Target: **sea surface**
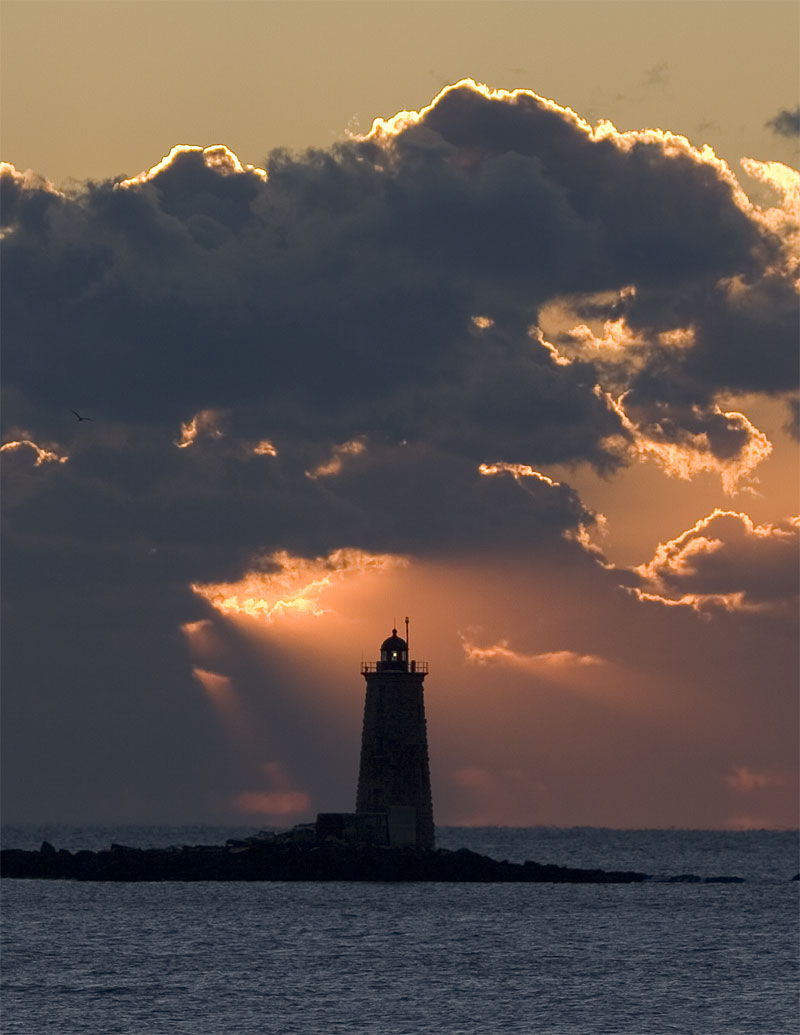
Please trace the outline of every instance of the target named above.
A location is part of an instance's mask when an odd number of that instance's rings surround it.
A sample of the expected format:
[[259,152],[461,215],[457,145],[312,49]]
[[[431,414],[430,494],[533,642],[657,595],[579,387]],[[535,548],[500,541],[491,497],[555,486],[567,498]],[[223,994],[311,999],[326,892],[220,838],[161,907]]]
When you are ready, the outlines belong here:
[[[168,883],[122,884],[11,880],[1,882],[2,1035],[208,1035],[368,1033],[372,1035],[742,1035],[795,1035],[798,1029],[798,890],[798,832],[623,831],[588,828],[438,828],[439,847],[466,847],[501,859],[644,871],[657,877],[651,883],[626,885],[281,883]],[[257,828],[165,827],[51,827],[4,827],[3,847],[37,848],[45,838],[59,848],[107,848],[112,841],[138,847],[221,843]],[[744,877],[742,884],[667,883],[657,878],[685,874]]]

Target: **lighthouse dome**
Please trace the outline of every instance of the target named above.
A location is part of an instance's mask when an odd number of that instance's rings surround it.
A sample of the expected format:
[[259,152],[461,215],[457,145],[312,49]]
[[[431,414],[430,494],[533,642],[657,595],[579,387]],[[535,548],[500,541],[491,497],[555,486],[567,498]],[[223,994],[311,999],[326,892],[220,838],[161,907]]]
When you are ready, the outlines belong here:
[[406,641],[397,635],[397,630],[393,628],[391,636],[384,640],[381,646],[381,654],[385,651],[392,652],[407,651],[407,645]]
[[392,630],[392,635],[382,642],[380,650],[380,670],[396,669],[401,670],[407,670],[408,662],[408,649],[407,642],[398,636],[396,628]]

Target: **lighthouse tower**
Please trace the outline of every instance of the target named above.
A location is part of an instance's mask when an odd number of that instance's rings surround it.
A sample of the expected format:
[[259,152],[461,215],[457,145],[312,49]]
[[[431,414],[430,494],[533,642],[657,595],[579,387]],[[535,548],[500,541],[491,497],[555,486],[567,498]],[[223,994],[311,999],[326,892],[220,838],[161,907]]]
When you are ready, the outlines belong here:
[[393,628],[392,635],[381,644],[379,662],[362,662],[361,671],[366,681],[366,690],[356,808],[356,813],[386,814],[390,844],[434,848],[434,827],[423,691],[423,681],[428,670],[426,662],[409,661],[408,643]]

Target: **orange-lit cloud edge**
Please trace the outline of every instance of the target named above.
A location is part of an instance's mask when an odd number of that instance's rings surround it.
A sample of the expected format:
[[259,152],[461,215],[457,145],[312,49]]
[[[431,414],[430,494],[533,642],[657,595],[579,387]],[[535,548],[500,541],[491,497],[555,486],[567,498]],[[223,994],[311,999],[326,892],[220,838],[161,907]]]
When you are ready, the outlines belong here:
[[37,444],[30,438],[21,438],[23,439],[9,441],[0,445],[0,452],[14,452],[22,448],[31,449],[35,455],[34,462],[36,468],[48,463],[66,463],[69,459],[68,455],[59,454],[54,447],[49,449],[42,447]]

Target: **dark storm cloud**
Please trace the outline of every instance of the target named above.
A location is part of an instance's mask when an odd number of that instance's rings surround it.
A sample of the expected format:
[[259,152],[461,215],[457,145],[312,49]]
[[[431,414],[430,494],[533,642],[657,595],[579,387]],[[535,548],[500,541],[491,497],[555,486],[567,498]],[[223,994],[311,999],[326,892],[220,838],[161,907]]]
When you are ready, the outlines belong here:
[[[779,395],[794,389],[798,381],[797,322],[798,304],[796,288],[789,276],[771,271],[732,295],[727,286],[712,286],[686,301],[685,314],[695,326],[694,348],[679,352],[657,347],[652,349],[650,362],[634,380],[632,400],[670,400],[706,404],[719,391],[760,392]],[[652,315],[642,311],[648,303],[633,300],[628,316],[631,325],[640,328],[653,328]]]
[[[447,144],[456,158],[487,177],[512,155],[525,169],[524,182],[543,197],[542,182],[559,199],[561,219],[555,236],[542,227],[524,235],[527,248],[539,254],[557,285],[536,279],[554,294],[576,291],[597,292],[634,283],[637,291],[616,305],[633,327],[654,335],[667,328],[691,325],[698,331],[696,348],[668,355],[657,349],[636,383],[638,397],[666,401],[676,396],[686,403],[707,403],[718,390],[782,392],[797,384],[797,296],[793,276],[774,267],[778,243],[736,200],[732,179],[715,159],[703,161],[683,140],[657,131],[594,138],[578,120],[529,94],[498,98],[464,86],[449,91],[417,122],[398,134],[394,142],[403,162],[423,167]],[[527,249],[513,246],[508,250],[518,262]],[[742,278],[740,289],[732,291],[729,278]],[[431,130],[442,143],[438,150],[432,145]],[[579,239],[579,252],[569,246]]]
[[767,121],[765,125],[776,133],[785,137],[795,137],[800,136],[800,105],[792,109],[780,109],[775,116]]
[[[123,189],[94,184],[79,198],[62,200],[40,236],[16,232],[7,243],[8,334],[21,325],[13,301],[44,290],[48,303],[33,315],[25,310],[27,349],[9,353],[6,379],[54,406],[59,398],[87,393],[115,416],[173,421],[207,405],[274,407],[277,419],[337,439],[376,428],[408,438],[421,416],[429,432],[445,407],[462,405],[452,381],[461,380],[474,437],[496,451],[508,440],[468,397],[488,373],[494,394],[529,382],[531,398],[546,381],[575,379],[574,372],[552,371],[524,334],[539,305],[557,294],[613,289],[634,281],[639,288],[631,318],[648,305],[649,292],[668,296],[670,311],[661,315],[662,325],[725,275],[756,273],[755,251],[766,246],[757,226],[732,202],[730,186],[714,169],[681,152],[669,155],[659,139],[636,141],[627,151],[610,139],[592,140],[578,121],[525,95],[510,102],[464,87],[446,93],[419,123],[396,134],[387,146],[356,142],[295,158],[277,153],[270,158],[268,183],[252,172],[207,164],[200,151],[181,151],[146,182]],[[523,412],[515,414],[513,434],[527,458],[604,460],[600,443],[614,419],[586,400],[587,384],[562,390],[559,405],[566,425],[573,405],[588,430],[585,441],[562,442]],[[467,333],[474,312],[488,312],[507,337],[500,350],[476,347]]]
[[[435,133],[450,161],[445,165],[454,182],[489,183],[500,215],[510,185],[525,202],[511,204],[508,215],[531,212],[530,223],[510,246],[498,236],[504,254],[513,253],[515,263],[534,260],[553,272],[556,292],[604,290],[635,282],[640,287],[677,288],[699,280],[712,282],[727,273],[757,271],[758,261],[752,252],[762,245],[757,227],[733,202],[731,183],[720,175],[717,166],[702,162],[679,138],[669,138],[657,131],[624,137],[613,131],[595,135],[575,116],[528,93],[492,97],[465,85],[444,93],[418,123],[399,133],[394,143],[404,162],[423,171],[440,151],[416,144],[422,133]],[[556,198],[557,206],[547,225],[539,226],[532,205]],[[573,251],[569,244],[580,241],[580,252]]]
[[[608,372],[597,357],[560,361],[533,330],[547,302],[635,288],[617,307],[645,341],[637,364],[617,363],[618,393],[627,390],[637,422],[670,445],[705,435],[713,454],[733,463],[752,441],[748,430],[713,409],[715,392],[735,388],[782,394],[796,377],[791,292],[780,264],[781,242],[738,197],[732,177],[720,163],[661,131],[619,135],[612,127],[593,131],[575,115],[528,93],[495,95],[463,83],[422,112],[319,152],[270,154],[265,173],[242,165],[224,149],[179,148],[149,173],[128,181],[88,183],[64,195],[36,175],[2,167],[4,443],[31,442],[8,450],[5,537],[6,637],[17,645],[6,661],[20,694],[80,685],[75,714],[91,713],[118,665],[132,667],[109,700],[123,700],[142,744],[158,704],[159,681],[176,674],[180,702],[196,702],[177,625],[208,614],[189,583],[236,580],[258,556],[278,550],[313,558],[345,546],[433,558],[498,550],[581,555],[575,533],[592,520],[570,487],[512,474],[513,466],[588,463],[607,474],[636,454],[641,434],[598,387]],[[96,666],[69,653],[77,627],[95,630]],[[61,699],[47,728],[48,745],[66,766],[69,746],[54,748],[70,706]],[[8,736],[28,728],[31,706],[13,697]],[[678,350],[665,349],[658,335],[690,325],[694,342]],[[26,669],[39,629],[53,652]],[[191,737],[206,737],[205,720],[192,711]],[[128,700],[147,681],[142,713]],[[75,422],[71,409],[93,416],[92,424]]]
[[[594,132],[574,114],[529,93],[494,94],[466,82],[445,92],[419,115],[377,125],[370,135],[297,156],[274,151],[264,172],[242,165],[225,148],[178,148],[148,174],[125,182],[92,183],[66,197],[42,180],[6,167],[4,309],[6,420],[77,455],[46,484],[45,494],[87,492],[95,505],[85,527],[101,526],[118,506],[117,533],[163,542],[212,541],[215,529],[237,531],[241,550],[285,545],[318,554],[347,529],[365,536],[370,508],[382,513],[379,493],[367,500],[347,477],[323,496],[304,475],[337,445],[362,435],[393,477],[408,481],[408,467],[392,467],[400,442],[417,458],[419,476],[441,486],[460,470],[451,505],[441,497],[438,523],[414,519],[421,497],[407,492],[401,499],[407,548],[427,549],[425,529],[450,524],[462,539],[471,523],[454,520],[481,478],[465,473],[486,462],[564,463],[587,461],[607,471],[622,462],[632,431],[596,387],[603,368],[594,360],[558,364],[530,330],[548,300],[635,288],[618,307],[649,344],[626,379],[643,426],[658,424],[673,441],[698,433],[699,412],[721,389],[783,391],[795,381],[794,295],[776,266],[777,244],[735,194],[735,182],[722,164],[659,130],[625,135],[607,126]],[[204,409],[224,415],[228,448],[173,448],[179,426]],[[745,449],[747,437],[710,412],[704,429],[720,458]],[[86,405],[99,421],[92,438],[64,432],[64,413]],[[487,513],[474,530],[510,519],[516,538],[522,525],[485,490]],[[661,331],[694,326],[693,347],[669,350],[658,344]],[[274,439],[280,456],[274,464],[245,458],[246,444]],[[575,525],[574,506],[563,512],[564,527]],[[726,286],[738,277],[746,289],[733,294]],[[397,540],[390,523],[380,522],[388,541]]]

